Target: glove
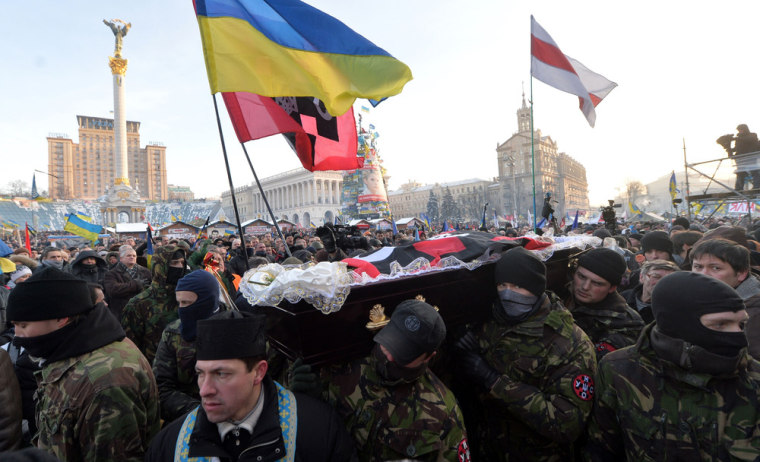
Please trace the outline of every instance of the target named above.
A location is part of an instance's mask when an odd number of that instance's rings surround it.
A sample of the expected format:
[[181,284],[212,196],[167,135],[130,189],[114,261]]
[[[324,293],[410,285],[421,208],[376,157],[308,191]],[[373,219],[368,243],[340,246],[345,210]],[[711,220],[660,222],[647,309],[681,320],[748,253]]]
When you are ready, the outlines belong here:
[[298,357],[292,364],[288,372],[288,381],[290,390],[294,392],[298,392],[307,394],[313,397],[318,397],[320,392],[320,388],[316,375],[309,364],[305,364],[302,358]]
[[463,374],[468,379],[473,382],[483,386],[489,391],[491,390],[500,376],[500,374],[495,370],[477,353],[470,351],[460,351],[459,360]]
[[455,348],[462,351],[479,352],[480,348],[479,343],[471,331],[467,331],[465,335],[455,342]]

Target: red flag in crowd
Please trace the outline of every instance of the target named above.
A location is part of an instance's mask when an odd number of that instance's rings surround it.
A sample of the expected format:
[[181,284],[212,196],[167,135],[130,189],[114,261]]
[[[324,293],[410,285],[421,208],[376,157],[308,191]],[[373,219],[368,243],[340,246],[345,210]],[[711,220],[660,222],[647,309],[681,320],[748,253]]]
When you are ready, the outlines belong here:
[[25,238],[26,244],[25,242],[25,247],[28,252],[30,256],[32,256],[32,252],[30,242],[30,235],[29,230],[28,223],[25,222]]
[[240,143],[281,133],[286,137],[305,168],[310,171],[327,170],[354,170],[363,167],[363,158],[357,158],[357,137],[355,121],[352,108],[341,116],[335,117],[329,114],[320,100],[312,97],[285,97],[271,98],[244,92],[224,92],[223,98]]
[[581,110],[591,126],[595,126],[595,107],[618,85],[603,76],[592,71],[576,60],[564,54],[546,31],[531,17],[531,75],[541,81],[559,90],[579,96]]

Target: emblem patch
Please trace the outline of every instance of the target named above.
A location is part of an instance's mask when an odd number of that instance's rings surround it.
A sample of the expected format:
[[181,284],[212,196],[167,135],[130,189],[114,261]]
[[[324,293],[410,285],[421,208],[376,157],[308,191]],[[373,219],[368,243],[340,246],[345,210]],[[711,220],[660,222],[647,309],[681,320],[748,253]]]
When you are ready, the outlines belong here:
[[404,322],[405,326],[408,330],[412,332],[416,332],[420,327],[420,323],[419,319],[415,316],[411,315],[406,318]]
[[594,390],[594,381],[589,375],[585,374],[579,374],[573,381],[573,388],[574,392],[581,400],[588,401],[593,398]]
[[471,462],[470,454],[470,450],[466,437],[458,444],[457,455],[457,460],[460,462]]
[[599,342],[595,344],[595,348],[597,352],[609,352],[616,351],[616,348],[610,344],[606,342]]

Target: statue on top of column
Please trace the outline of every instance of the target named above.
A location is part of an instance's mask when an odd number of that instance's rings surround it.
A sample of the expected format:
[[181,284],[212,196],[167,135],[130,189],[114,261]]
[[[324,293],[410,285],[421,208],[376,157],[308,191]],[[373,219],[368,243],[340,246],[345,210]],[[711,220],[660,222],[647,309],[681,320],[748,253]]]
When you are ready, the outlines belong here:
[[[118,19],[114,19],[110,22],[104,19],[103,22],[110,27],[115,37],[115,48],[114,57],[121,58],[121,53],[123,37],[126,36],[131,26],[131,23],[127,23],[122,20]],[[121,27],[120,27],[116,24],[121,24]]]

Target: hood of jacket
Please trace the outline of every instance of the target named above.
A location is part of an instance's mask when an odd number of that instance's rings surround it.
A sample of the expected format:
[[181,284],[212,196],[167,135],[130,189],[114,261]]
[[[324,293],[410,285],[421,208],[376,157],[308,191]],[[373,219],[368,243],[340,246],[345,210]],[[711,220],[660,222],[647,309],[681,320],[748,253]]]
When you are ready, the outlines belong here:
[[173,245],[165,245],[167,246],[156,247],[151,262],[151,268],[152,282],[161,286],[165,286],[170,262],[174,253],[178,251],[183,251],[180,247]]
[[86,250],[79,253],[71,265],[72,269],[73,268],[81,267],[81,262],[85,259],[90,257],[95,258],[96,262],[96,266],[100,268],[107,268],[106,262],[98,253],[93,250]]

